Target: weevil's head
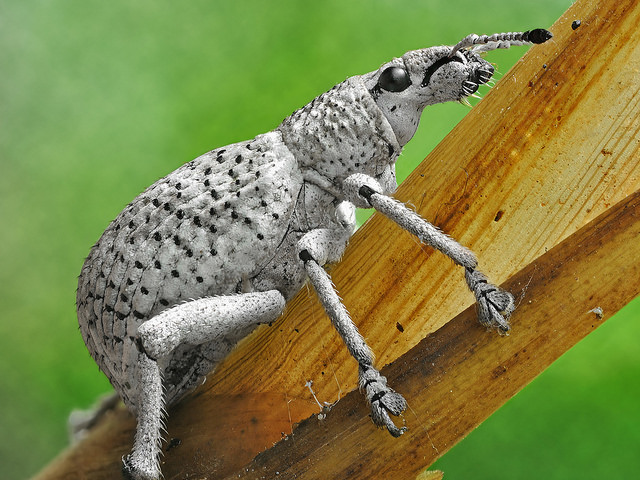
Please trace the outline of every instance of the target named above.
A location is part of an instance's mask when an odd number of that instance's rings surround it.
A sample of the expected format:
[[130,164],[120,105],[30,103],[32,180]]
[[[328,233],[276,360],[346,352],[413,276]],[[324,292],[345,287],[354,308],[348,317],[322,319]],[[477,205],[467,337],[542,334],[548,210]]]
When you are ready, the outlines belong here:
[[383,65],[376,71],[363,76],[364,83],[377,104],[391,125],[401,146],[405,145],[413,136],[417,128],[423,109],[429,105],[450,101],[461,101],[478,90],[479,85],[487,83],[491,79],[494,72],[493,66],[477,54],[467,50],[460,50],[451,55],[452,47],[441,46],[406,52],[401,58],[397,58]]
[[543,28],[524,32],[496,34],[488,36],[469,35],[455,46],[440,46],[411,51],[381,66],[378,70],[362,76],[363,81],[376,103],[390,123],[401,146],[405,145],[413,136],[417,128],[422,111],[428,105],[450,101],[464,101],[466,97],[475,93],[480,85],[488,82],[492,77],[494,70],[493,66],[478,54],[499,48],[537,43],[543,43],[552,38],[552,34]]

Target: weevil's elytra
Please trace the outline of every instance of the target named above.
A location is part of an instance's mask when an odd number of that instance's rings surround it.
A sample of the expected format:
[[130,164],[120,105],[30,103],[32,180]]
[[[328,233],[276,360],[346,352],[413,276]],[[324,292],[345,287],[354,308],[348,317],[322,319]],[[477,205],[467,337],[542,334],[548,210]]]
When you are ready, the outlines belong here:
[[370,406],[373,423],[397,437],[405,431],[390,419],[406,410],[406,400],[391,388],[373,365],[373,355],[343,306],[324,265],[339,260],[355,228],[355,208],[374,208],[464,268],[466,282],[477,299],[479,322],[502,333],[509,331],[508,317],[514,308],[513,297],[489,282],[478,269],[475,255],[389,195],[396,190],[395,163],[403,147],[414,135],[423,109],[429,104],[463,100],[492,78],[494,68],[478,54],[497,48],[544,42],[552,36],[547,30],[536,30],[487,36],[469,35],[453,47],[442,46],[411,51],[367,74],[348,78],[285,119],[275,130],[248,140],[208,152],[154,183],[130,203],[109,226],[92,249],[81,271],[77,294],[77,308],[81,334],[91,354],[138,421],[133,450],[124,460],[123,474],[137,480],[159,478],[160,433],[164,409],[200,383],[245,335],[262,323],[270,323],[281,314],[287,301],[309,280],[351,355],[359,363],[359,385]]

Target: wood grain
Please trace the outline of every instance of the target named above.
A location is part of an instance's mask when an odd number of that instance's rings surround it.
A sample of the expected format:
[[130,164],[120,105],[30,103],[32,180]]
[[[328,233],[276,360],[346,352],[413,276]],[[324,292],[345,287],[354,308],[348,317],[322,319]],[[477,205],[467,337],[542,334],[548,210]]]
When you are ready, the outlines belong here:
[[[375,429],[368,418],[363,398],[354,391],[358,371],[311,291],[305,289],[289,304],[286,316],[243,341],[201,388],[169,412],[168,436],[175,439],[162,460],[165,478],[364,478],[409,478],[421,471],[601,321],[588,311],[600,305],[606,319],[639,293],[637,193],[640,188],[640,4],[632,0],[580,0],[553,26],[554,40],[532,48],[404,182],[395,197],[413,204],[418,212],[477,253],[483,270],[496,282],[505,284],[522,300],[513,320],[513,334],[503,339],[478,327],[460,269],[377,214],[357,232],[341,263],[330,271],[354,320],[378,357],[378,366],[393,362],[384,372],[413,408],[404,416],[410,431],[397,441]],[[98,426],[85,441],[65,452],[36,478],[41,479],[119,478],[120,457],[131,448],[134,424],[129,414],[119,409]],[[318,401],[332,403],[342,398],[320,423],[316,416],[320,411],[306,384],[310,380]],[[253,472],[242,469],[259,453],[278,443],[249,464]],[[581,19],[581,26],[573,31],[571,21]]]

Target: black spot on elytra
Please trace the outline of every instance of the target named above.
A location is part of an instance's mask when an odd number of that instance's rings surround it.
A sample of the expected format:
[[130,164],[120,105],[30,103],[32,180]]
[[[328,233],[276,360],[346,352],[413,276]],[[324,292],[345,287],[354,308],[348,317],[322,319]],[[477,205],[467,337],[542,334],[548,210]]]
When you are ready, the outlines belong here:
[[145,318],[145,315],[134,309],[133,314],[137,319],[141,319]]
[[187,257],[193,257],[193,251],[190,249],[189,248],[186,252]]
[[159,300],[159,303],[164,306],[168,306],[169,305],[169,301],[163,298]]
[[259,240],[263,240],[264,239],[264,235],[260,233],[259,234],[258,232],[257,237]]
[[149,294],[149,290],[145,287],[143,285],[140,289],[141,293],[145,295],[148,295]]
[[139,261],[136,260],[134,264],[136,268],[141,269],[143,269],[143,264]]
[[128,301],[128,297],[123,293],[121,293],[120,296],[121,301],[127,303]]
[[203,283],[203,277],[199,276],[198,277],[197,275],[196,280],[198,283]]
[[208,168],[205,169],[204,174],[205,175],[207,175],[211,174],[212,170],[209,166]]
[[176,235],[174,235],[173,240],[175,244],[176,245],[180,245],[181,241],[179,237]]
[[153,235],[153,239],[157,241],[161,241],[161,235],[157,230]]
[[217,231],[217,229],[215,225],[210,225],[209,229],[211,233],[216,233]]
[[160,205],[160,201],[156,198],[154,198],[152,202],[152,203],[155,207],[159,207]]
[[154,265],[156,269],[161,269],[161,262],[160,264],[159,260],[155,260]]
[[171,273],[172,277],[177,278],[179,277],[179,272],[175,269],[171,271]]
[[184,217],[184,212],[180,209],[176,211],[176,215],[178,219],[183,219]]
[[195,225],[199,227],[201,226],[201,222],[199,216],[194,216],[193,221]]
[[217,250],[214,248],[212,248],[210,249],[210,253],[212,256],[216,256],[217,254]]
[[239,217],[238,213],[234,210],[233,212],[232,210],[231,216],[233,219],[237,219]]
[[215,200],[219,199],[219,195],[216,191],[212,189],[210,193],[211,193],[212,198],[216,199]]
[[243,156],[239,155],[235,158],[235,162],[238,164],[242,162],[242,157]]

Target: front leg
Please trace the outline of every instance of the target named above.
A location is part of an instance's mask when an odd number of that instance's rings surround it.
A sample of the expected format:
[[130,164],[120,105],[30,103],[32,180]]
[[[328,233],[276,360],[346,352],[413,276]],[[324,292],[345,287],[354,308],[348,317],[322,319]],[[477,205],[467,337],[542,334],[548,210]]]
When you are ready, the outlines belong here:
[[386,379],[373,365],[373,354],[350,317],[348,312],[342,303],[333,285],[330,277],[318,259],[333,259],[341,254],[349,236],[338,230],[318,229],[309,232],[300,239],[298,246],[300,259],[304,262],[304,267],[320,301],[351,355],[355,358],[359,365],[359,387],[363,391],[370,406],[372,420],[378,427],[385,427],[394,436],[400,436],[407,428],[399,428],[394,424],[389,415],[399,416],[407,407],[406,399],[386,385]]
[[473,253],[445,234],[402,203],[382,193],[383,189],[375,179],[363,174],[354,174],[346,178],[344,184],[347,198],[357,206],[363,208],[373,207],[403,228],[416,236],[423,242],[440,251],[465,268],[465,278],[468,286],[475,296],[478,306],[479,321],[484,325],[491,328],[495,328],[501,333],[507,333],[510,328],[508,320],[515,307],[513,295],[488,282],[486,276],[477,270],[477,260]]

